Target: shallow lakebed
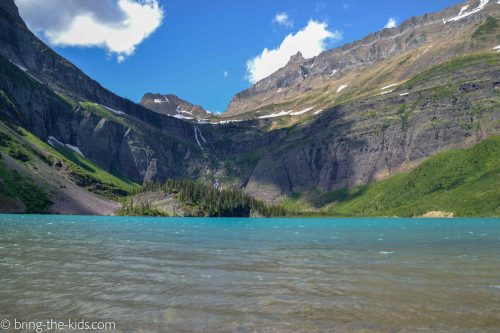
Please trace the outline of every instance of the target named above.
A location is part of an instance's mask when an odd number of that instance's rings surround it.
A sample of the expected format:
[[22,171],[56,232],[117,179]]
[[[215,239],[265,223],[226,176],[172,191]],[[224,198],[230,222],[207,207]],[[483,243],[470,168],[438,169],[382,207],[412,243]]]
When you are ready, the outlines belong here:
[[89,321],[112,321],[116,323],[115,332],[444,332],[497,332],[500,327],[500,219],[221,219],[0,215],[0,319],[31,321],[82,319]]

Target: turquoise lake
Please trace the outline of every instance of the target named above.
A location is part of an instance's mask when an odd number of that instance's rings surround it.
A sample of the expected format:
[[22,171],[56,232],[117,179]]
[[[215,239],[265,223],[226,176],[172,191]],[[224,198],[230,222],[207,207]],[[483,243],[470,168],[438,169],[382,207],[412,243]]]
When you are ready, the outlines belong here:
[[116,323],[115,332],[446,332],[500,332],[500,219],[199,219],[0,215],[0,319],[32,321],[83,319],[90,321],[112,321]]

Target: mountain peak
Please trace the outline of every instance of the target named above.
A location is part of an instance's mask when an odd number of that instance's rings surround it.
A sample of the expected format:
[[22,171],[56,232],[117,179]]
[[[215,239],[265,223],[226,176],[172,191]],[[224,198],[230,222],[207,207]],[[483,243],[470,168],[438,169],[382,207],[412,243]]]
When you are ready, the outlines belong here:
[[300,63],[306,60],[303,56],[301,52],[300,51],[295,54],[296,55],[291,56],[289,61],[288,64],[293,64]]
[[141,100],[140,104],[145,107],[157,113],[172,116],[176,118],[187,120],[206,119],[211,117],[212,115],[202,107],[198,105],[195,105],[184,100],[173,94],[160,94],[146,93]]

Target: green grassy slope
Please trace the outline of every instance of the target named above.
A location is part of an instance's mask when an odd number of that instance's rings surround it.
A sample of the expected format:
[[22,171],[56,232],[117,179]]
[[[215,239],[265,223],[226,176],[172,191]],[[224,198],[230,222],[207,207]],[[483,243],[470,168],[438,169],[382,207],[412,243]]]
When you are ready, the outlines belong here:
[[285,208],[299,208],[305,210],[315,210],[325,215],[342,216],[420,216],[430,211],[439,211],[450,212],[457,216],[500,216],[500,137],[496,136],[483,141],[472,148],[442,152],[430,158],[411,172],[396,175],[382,181],[375,182],[369,185],[323,193],[307,193],[295,195],[285,201]]
[[121,196],[126,195],[130,192],[139,187],[139,185],[125,178],[120,178],[105,171],[86,158],[65,146],[57,144],[53,147],[44,142],[26,130],[20,129],[21,132],[26,140],[32,144],[41,148],[48,153],[54,158],[61,160],[68,166],[68,169],[73,177],[88,185],[88,190],[92,191],[92,185],[102,193],[98,193],[111,198],[115,196]]
[[38,214],[47,213],[51,204],[49,193],[41,189],[29,178],[16,171],[9,171],[0,160],[0,207],[3,207],[11,212],[18,212],[24,210],[25,213],[33,213]]
[[[63,145],[57,144],[53,147],[37,138],[31,133],[20,127],[9,127],[0,121],[0,211],[10,211],[32,213],[47,213],[50,207],[54,189],[54,184],[64,177],[79,186],[91,192],[110,199],[116,199],[127,195],[141,186],[126,179],[121,179],[101,169],[90,161]],[[6,163],[7,155],[13,161],[19,171],[12,170]],[[46,172],[48,166],[51,174]]]

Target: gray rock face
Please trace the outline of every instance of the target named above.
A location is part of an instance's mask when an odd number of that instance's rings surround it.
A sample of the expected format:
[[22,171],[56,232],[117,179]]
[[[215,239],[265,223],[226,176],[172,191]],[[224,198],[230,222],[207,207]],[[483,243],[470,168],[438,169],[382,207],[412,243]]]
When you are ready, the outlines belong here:
[[139,183],[172,178],[197,177],[204,166],[198,147],[194,142],[194,126],[181,121],[170,122],[168,117],[158,115],[156,127],[125,115],[117,120],[113,117],[105,117],[88,111],[80,107],[73,107],[46,87],[27,77],[18,69],[0,56],[0,89],[15,105],[15,109],[2,110],[1,120],[16,126],[22,126],[46,142],[51,135],[60,141],[80,148],[83,154],[103,169],[115,174],[125,176]]
[[175,95],[168,94],[167,95],[147,93],[142,98],[140,103],[142,106],[160,114],[172,116],[176,118],[193,121],[203,120],[216,116],[207,111],[200,106],[192,104],[186,101],[181,99]]
[[[268,105],[283,103],[294,99],[311,90],[323,88],[325,83],[359,73],[385,60],[415,49],[421,46],[432,42],[436,45],[446,43],[467,29],[473,27],[489,15],[499,15],[500,5],[495,1],[490,1],[484,9],[474,14],[459,20],[443,23],[444,20],[457,16],[464,4],[455,5],[440,12],[411,18],[395,28],[383,30],[369,35],[361,40],[332,50],[328,50],[311,59],[303,59],[301,54],[293,56],[287,65],[266,78],[256,83],[246,90],[235,95],[223,117],[232,117],[255,111]],[[445,52],[436,52],[433,64],[471,51],[478,46],[464,43],[455,49],[450,48]],[[480,5],[479,0],[468,1],[469,9],[476,8]],[[425,68],[416,67],[417,72],[405,73],[404,77],[409,78]]]
[[318,117],[299,127],[258,133],[243,132],[244,127],[249,128],[258,124],[262,127],[273,120],[261,120],[237,125],[240,133],[226,147],[217,151],[225,161],[233,161],[236,166],[235,176],[242,179],[241,185],[247,193],[275,202],[293,193],[314,190],[328,191],[367,183],[414,167],[428,157],[443,150],[459,148],[474,144],[493,134],[500,133],[499,89],[500,65],[499,59],[493,54],[484,59],[461,68],[430,76],[414,85],[410,84],[391,93],[354,101],[324,111]]
[[[195,137],[193,125],[149,110],[128,100],[122,98],[103,88],[73,65],[50,49],[31,33],[18,15],[17,8],[12,0],[2,0],[0,4],[0,61],[2,65],[0,88],[16,106],[16,113],[2,113],[3,120],[24,127],[46,142],[50,135],[63,142],[79,147],[85,155],[102,168],[113,173],[127,177],[138,182],[180,177],[196,177],[205,167]],[[104,116],[86,111],[78,106],[78,102],[88,101],[100,104],[110,116]],[[67,97],[73,101],[65,100],[59,96]]]

